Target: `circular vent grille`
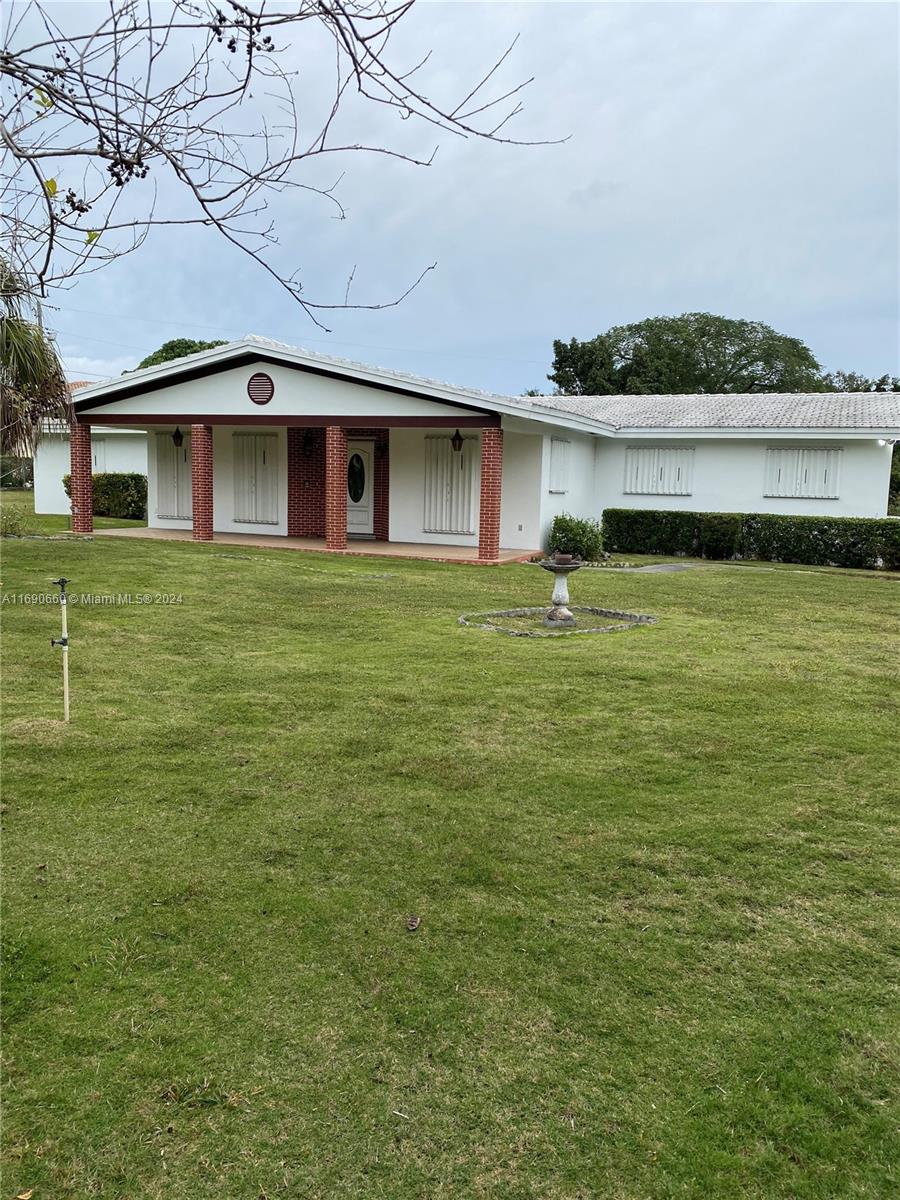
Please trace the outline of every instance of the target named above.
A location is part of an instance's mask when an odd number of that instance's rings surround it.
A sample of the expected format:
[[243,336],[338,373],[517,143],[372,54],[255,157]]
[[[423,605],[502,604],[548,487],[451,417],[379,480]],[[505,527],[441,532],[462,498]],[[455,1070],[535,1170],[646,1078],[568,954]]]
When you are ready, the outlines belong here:
[[274,383],[269,375],[261,372],[254,374],[248,382],[247,389],[249,397],[255,404],[262,405],[268,403],[274,395]]

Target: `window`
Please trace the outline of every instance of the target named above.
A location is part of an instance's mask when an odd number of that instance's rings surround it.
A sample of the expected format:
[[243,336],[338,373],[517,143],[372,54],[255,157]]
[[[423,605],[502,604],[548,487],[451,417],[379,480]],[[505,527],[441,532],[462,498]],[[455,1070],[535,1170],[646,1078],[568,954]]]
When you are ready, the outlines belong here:
[[841,450],[818,448],[781,448],[769,447],[766,456],[765,481],[764,495],[768,497],[837,499],[839,495],[839,482]]
[[423,532],[463,534],[473,534],[475,490],[474,473],[474,456],[475,438],[464,438],[461,451],[454,451],[449,436],[425,436],[425,504]]
[[569,486],[569,462],[570,442],[566,440],[552,437],[550,443],[550,478],[549,489],[551,493],[562,494],[567,493]]
[[186,435],[180,447],[174,445],[171,433],[161,433],[156,436],[157,458],[157,516],[161,518],[188,519],[192,516],[191,483],[190,440]]
[[624,494],[670,495],[691,495],[692,475],[694,447],[683,448],[630,446],[626,448]]
[[243,523],[278,524],[278,476],[277,463],[278,439],[276,434],[237,434],[233,434],[234,457],[234,521]]

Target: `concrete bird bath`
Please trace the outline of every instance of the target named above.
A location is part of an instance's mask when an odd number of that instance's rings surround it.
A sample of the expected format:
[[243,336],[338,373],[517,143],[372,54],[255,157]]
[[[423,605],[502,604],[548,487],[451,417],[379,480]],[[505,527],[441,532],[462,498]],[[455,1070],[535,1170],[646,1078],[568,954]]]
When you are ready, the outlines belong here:
[[546,627],[555,629],[572,628],[576,625],[576,620],[568,606],[570,601],[568,586],[568,576],[582,567],[583,563],[570,555],[557,552],[552,557],[540,561],[538,565],[554,575],[552,598],[552,606],[546,614],[543,623]]
[[[462,614],[458,619],[460,625],[521,638],[547,638],[609,633],[626,630],[639,625],[655,625],[658,619],[652,616],[590,606],[575,606],[575,612],[584,617],[580,625],[569,605],[568,576],[586,564],[574,556],[557,552],[536,564],[554,575],[552,606],[549,610],[543,607],[512,608],[490,612]],[[599,624],[597,618],[601,618],[605,623]]]

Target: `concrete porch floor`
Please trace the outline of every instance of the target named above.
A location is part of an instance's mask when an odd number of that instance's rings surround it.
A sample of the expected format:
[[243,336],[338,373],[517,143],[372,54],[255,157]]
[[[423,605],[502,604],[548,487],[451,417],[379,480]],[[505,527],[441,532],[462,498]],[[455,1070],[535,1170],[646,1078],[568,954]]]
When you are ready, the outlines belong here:
[[[496,563],[526,562],[541,551],[500,549],[498,559],[485,563],[478,559],[476,550],[473,546],[427,544],[350,539],[346,550],[326,551],[324,539],[251,534],[225,533],[216,532],[213,539],[213,544],[254,546],[253,547],[334,553],[340,555],[384,557],[485,565]],[[158,540],[193,541],[191,530],[138,527],[95,529],[92,537],[119,537]]]

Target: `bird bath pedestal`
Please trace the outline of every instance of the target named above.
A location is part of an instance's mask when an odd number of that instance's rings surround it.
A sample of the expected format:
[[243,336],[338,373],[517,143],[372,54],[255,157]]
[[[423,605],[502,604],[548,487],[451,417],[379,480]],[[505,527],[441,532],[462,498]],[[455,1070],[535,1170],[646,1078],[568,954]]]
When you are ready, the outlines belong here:
[[552,597],[552,606],[546,614],[543,623],[547,628],[570,628],[576,626],[576,620],[568,606],[570,600],[568,588],[568,575],[582,567],[582,561],[574,560],[572,555],[556,554],[550,558],[540,561],[539,566],[555,575]]

